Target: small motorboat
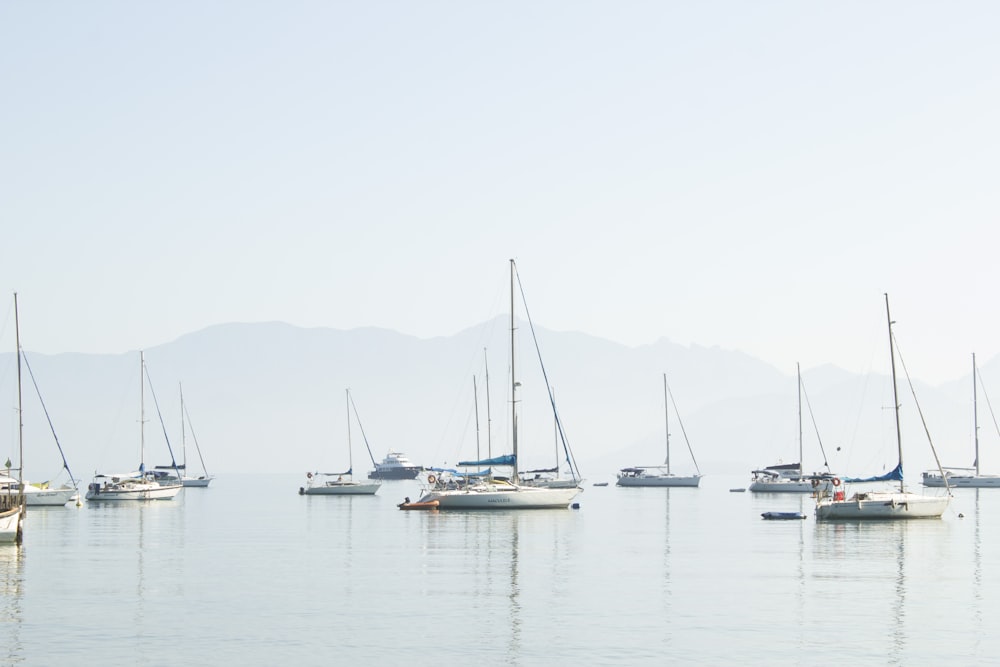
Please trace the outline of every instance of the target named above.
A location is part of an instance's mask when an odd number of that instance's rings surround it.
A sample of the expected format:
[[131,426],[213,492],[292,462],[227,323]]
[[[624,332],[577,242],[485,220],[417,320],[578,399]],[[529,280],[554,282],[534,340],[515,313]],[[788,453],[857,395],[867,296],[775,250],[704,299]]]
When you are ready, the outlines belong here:
[[437,510],[439,505],[439,500],[434,500],[423,502],[412,502],[409,497],[405,497],[404,502],[398,504],[397,507],[401,510]]
[[737,493],[744,492],[747,490],[744,488],[730,488],[729,491],[732,492]]
[[771,511],[762,513],[762,518],[766,520],[802,520],[806,519],[806,515],[800,512],[775,512]]
[[592,485],[595,487],[604,487],[608,486],[608,482],[596,482]]

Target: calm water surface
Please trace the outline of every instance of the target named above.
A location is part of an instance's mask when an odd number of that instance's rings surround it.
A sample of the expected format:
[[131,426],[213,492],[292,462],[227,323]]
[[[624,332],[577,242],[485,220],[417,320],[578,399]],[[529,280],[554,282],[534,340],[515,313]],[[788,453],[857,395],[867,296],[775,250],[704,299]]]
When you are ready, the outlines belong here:
[[[826,664],[847,659],[856,664],[928,664],[939,661],[992,663],[1000,653],[1000,521],[1000,490],[959,490],[944,520],[889,523],[816,523],[809,498],[729,492],[747,479],[706,476],[700,489],[627,489],[585,486],[579,510],[447,513],[398,511],[394,504],[419,494],[416,482],[387,482],[375,497],[302,497],[300,475],[230,475],[216,479],[210,489],[186,489],[177,501],[30,510],[23,547],[0,547],[0,657],[4,664],[41,665],[127,657],[129,664],[344,664],[423,665],[467,662],[503,665],[598,664]],[[768,522],[759,518],[767,510],[807,512],[806,521]]]

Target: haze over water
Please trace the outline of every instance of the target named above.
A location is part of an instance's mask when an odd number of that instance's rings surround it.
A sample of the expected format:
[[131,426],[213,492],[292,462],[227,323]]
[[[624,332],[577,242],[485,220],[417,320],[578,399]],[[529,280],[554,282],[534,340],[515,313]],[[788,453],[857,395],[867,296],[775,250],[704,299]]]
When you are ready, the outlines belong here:
[[[707,476],[699,489],[626,489],[585,483],[578,510],[503,512],[399,512],[395,506],[404,496],[417,497],[416,482],[386,482],[375,497],[302,497],[296,491],[305,479],[295,475],[221,475],[208,490],[186,489],[178,501],[29,510],[23,547],[0,547],[0,642],[5,647],[4,664],[46,664],[123,655],[136,664],[321,664],[418,665],[475,661],[481,664],[726,664],[814,664],[847,659],[856,664],[928,664],[939,660],[984,661],[1000,653],[1000,640],[992,630],[1000,625],[1000,577],[992,566],[1000,543],[988,517],[1000,510],[1000,492],[959,490],[943,520],[884,523],[816,523],[809,498],[728,492],[748,481],[740,477]],[[760,511],[805,511],[806,521],[766,522]]]

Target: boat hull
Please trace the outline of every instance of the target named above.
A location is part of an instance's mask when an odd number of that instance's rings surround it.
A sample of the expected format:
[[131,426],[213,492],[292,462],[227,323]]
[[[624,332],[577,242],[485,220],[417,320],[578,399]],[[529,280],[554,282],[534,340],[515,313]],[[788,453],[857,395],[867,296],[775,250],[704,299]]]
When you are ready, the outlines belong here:
[[581,486],[583,480],[563,479],[543,479],[521,481],[522,486],[538,488],[567,489],[575,488]]
[[761,515],[764,520],[802,520],[806,519],[806,515],[799,512],[777,512],[773,511],[771,512],[765,512]]
[[663,475],[653,476],[620,477],[617,482],[617,486],[626,487],[698,487],[701,479],[701,475],[687,476]]
[[186,477],[182,479],[182,486],[185,487],[204,488],[209,486],[213,478],[211,477],[190,478]]
[[26,491],[25,496],[25,502],[27,506],[62,506],[68,503],[79,499],[79,493],[76,489],[70,488],[63,489],[59,488],[56,489],[42,489],[35,491]]
[[811,480],[755,480],[748,487],[751,492],[762,493],[811,493],[818,490],[824,490],[829,491],[832,487],[829,482],[824,482],[813,488]]
[[417,502],[422,503],[437,501],[439,510],[507,510],[530,509],[565,509],[582,490],[576,486],[568,489],[512,486],[504,489],[489,488],[485,489],[474,488],[459,490],[430,491]]
[[12,509],[0,512],[0,543],[14,543],[18,541],[18,537],[20,533],[20,526],[22,514],[19,506]]
[[815,509],[816,519],[823,520],[897,520],[933,518],[940,518],[948,506],[950,498],[946,496],[926,496],[910,493],[888,492],[868,492],[856,494],[851,499],[835,500],[828,497],[820,500]]
[[[947,486],[954,488],[1000,488],[1000,476],[994,475],[947,475]],[[946,486],[944,479],[938,474],[929,474],[925,473],[922,480],[922,484],[927,487],[942,488]]]
[[368,473],[368,479],[389,480],[408,480],[415,479],[424,468],[415,465],[414,467],[394,468],[390,468],[379,470],[374,470]]
[[109,502],[159,500],[169,500],[174,498],[183,488],[181,484],[162,485],[158,484],[142,484],[129,484],[116,487],[91,484],[85,497],[89,501]]
[[300,488],[300,495],[374,495],[381,486],[377,483],[372,484],[343,482],[332,482],[327,484]]

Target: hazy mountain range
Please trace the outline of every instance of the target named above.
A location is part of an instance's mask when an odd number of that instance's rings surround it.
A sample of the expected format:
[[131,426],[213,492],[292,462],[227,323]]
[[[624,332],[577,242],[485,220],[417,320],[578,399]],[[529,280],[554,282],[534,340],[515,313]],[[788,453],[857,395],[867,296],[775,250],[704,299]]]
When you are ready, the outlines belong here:
[[[510,448],[510,335],[508,318],[500,317],[448,337],[421,339],[382,329],[304,329],[280,323],[229,324],[210,327],[144,351],[155,397],[145,388],[145,458],[147,465],[170,463],[164,428],[178,462],[183,457],[178,384],[209,472],[344,470],[348,464],[345,388],[350,387],[361,421],[350,423],[355,473],[371,470],[365,439],[378,460],[390,449],[404,452],[422,465],[448,465],[477,456],[476,396],[479,408],[479,455],[506,453]],[[754,467],[798,458],[798,414],[794,358],[780,370],[738,351],[674,344],[664,339],[650,345],[630,347],[580,333],[535,329],[541,353],[570,445],[586,478],[610,480],[619,467],[664,462],[664,372],[703,474],[747,473]],[[139,353],[42,355],[25,353],[73,473],[87,482],[94,472],[133,470],[139,463]],[[836,473],[874,475],[896,464],[887,351],[879,367],[852,372],[831,366],[802,369],[808,403],[803,403],[804,462],[808,470],[821,469],[823,460],[816,432]],[[520,448],[522,469],[556,464],[554,423],[529,326],[520,322],[514,358],[520,389]],[[927,426],[945,466],[973,464],[971,363],[969,377],[935,387],[913,380]],[[61,468],[57,450],[29,375],[24,369],[23,394],[27,470],[32,480],[55,478]],[[917,483],[918,473],[933,461],[906,376],[899,371],[907,480]],[[985,397],[979,393],[980,435],[984,472],[1000,472],[1000,441]],[[680,423],[670,408],[671,456],[675,472],[693,470]],[[0,378],[7,406],[16,407],[15,354],[0,354]],[[15,409],[3,410],[7,455],[17,461]],[[979,359],[983,378],[1000,378],[1000,361]],[[200,468],[190,429],[184,440],[189,467]]]

